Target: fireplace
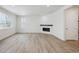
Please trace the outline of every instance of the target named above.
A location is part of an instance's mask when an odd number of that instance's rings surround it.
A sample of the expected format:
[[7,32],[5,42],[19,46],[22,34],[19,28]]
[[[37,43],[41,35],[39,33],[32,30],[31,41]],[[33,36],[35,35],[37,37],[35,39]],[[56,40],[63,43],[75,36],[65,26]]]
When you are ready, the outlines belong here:
[[42,31],[50,32],[50,28],[42,28]]
[[51,32],[51,28],[53,27],[53,24],[40,24],[41,30],[43,32]]

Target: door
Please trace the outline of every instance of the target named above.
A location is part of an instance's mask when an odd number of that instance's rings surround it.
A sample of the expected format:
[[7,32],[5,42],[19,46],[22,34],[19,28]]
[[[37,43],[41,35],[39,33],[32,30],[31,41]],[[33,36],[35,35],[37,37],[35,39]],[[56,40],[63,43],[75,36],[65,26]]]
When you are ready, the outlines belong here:
[[66,9],[65,12],[65,39],[68,40],[78,40],[78,8],[76,7],[71,7],[73,8]]

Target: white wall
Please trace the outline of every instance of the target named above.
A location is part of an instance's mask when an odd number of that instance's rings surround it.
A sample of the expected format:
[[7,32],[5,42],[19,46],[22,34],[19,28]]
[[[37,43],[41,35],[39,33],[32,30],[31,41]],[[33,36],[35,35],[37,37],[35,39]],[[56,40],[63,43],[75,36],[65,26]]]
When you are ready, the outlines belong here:
[[39,33],[40,31],[40,21],[39,23],[40,19],[40,16],[18,16],[17,19],[17,23],[18,21],[17,26],[17,32],[22,33],[34,33],[32,32],[36,33]]
[[54,35],[63,40],[64,38],[64,15],[63,10],[60,10],[54,13],[48,14],[50,15],[43,16],[42,21],[41,19],[41,24],[52,24],[54,26],[52,27],[51,27],[50,31],[51,29],[50,34]]
[[[65,40],[65,36],[64,33],[65,35],[64,31],[65,33],[64,28],[65,30],[64,24],[65,26],[64,22],[65,18],[64,17],[64,10],[68,8],[72,7],[71,4],[70,6],[66,6],[53,13],[51,13],[42,17],[40,21],[41,24],[53,24],[53,27],[51,27],[50,32],[51,33],[46,32],[46,33],[51,34],[63,40]],[[45,33],[44,31],[43,33]]]
[[9,12],[8,11],[1,8],[0,7],[0,12],[6,13],[9,17],[10,23],[11,21],[11,26],[6,28],[0,28],[0,40],[1,40],[15,33],[16,33],[16,15],[13,14]]

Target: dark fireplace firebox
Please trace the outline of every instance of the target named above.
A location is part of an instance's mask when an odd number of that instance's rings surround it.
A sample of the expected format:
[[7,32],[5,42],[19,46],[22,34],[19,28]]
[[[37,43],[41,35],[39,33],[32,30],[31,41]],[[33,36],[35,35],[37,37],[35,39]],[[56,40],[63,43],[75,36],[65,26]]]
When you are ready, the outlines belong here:
[[50,32],[50,28],[44,28],[41,30],[48,32]]

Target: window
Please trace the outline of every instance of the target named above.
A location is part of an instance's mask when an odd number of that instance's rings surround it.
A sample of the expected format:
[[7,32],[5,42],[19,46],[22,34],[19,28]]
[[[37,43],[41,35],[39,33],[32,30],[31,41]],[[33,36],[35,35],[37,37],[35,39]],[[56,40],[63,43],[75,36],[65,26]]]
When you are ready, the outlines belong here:
[[0,27],[8,27],[9,25],[8,15],[5,14],[0,12]]

